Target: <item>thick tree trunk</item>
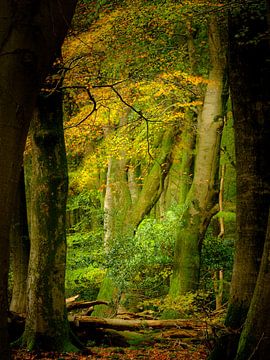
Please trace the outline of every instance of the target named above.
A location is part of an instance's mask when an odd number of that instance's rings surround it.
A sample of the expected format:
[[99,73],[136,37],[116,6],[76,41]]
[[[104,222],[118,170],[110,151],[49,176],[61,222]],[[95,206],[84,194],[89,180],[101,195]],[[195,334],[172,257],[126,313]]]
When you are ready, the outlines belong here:
[[[269,184],[270,174],[269,157],[270,149],[269,145],[270,131],[269,119],[270,115],[270,97],[269,44],[265,41],[258,41],[259,37],[266,32],[266,24],[260,18],[256,18],[256,11],[246,5],[243,13],[235,16],[231,14],[229,23],[230,77],[230,83],[235,124],[237,181],[237,225],[239,237],[235,245],[235,257],[232,281],[231,294],[228,312],[226,320],[226,325],[236,329],[242,326],[248,310],[256,282],[260,264],[265,238],[269,205],[269,195],[270,191]],[[247,25],[249,29],[248,37],[238,39],[237,35],[241,34],[242,28]],[[264,1],[258,1],[263,7]],[[241,21],[244,17],[246,24]]]
[[0,356],[2,360],[8,359],[9,355],[7,333],[7,312],[8,308],[7,297],[7,288],[9,248],[9,236],[13,205],[15,200],[14,196],[17,188],[22,161],[22,157],[29,125],[40,83],[47,71],[48,65],[53,61],[56,49],[59,49],[64,38],[76,4],[76,0],[60,1],[56,2],[52,0],[43,1],[25,0],[18,2],[12,2],[8,0],[0,0],[1,13],[0,32],[0,131],[1,135],[0,158],[0,167],[1,171],[0,182],[1,193],[0,198],[0,321]]
[[270,311],[270,274],[269,270],[270,266],[270,213],[269,211],[268,223],[268,227],[261,266],[254,293],[249,310],[240,339],[235,360],[245,360],[253,357],[255,359],[265,360],[269,359],[270,345],[270,320],[268,315]]
[[28,267],[30,248],[30,243],[28,229],[28,225],[26,205],[24,174],[24,171],[22,167],[19,186],[17,193],[17,197],[10,234],[10,242],[12,265],[13,282],[12,297],[10,307],[10,311],[20,314],[26,313],[26,295],[27,281]]
[[224,112],[222,99],[224,88],[225,59],[218,27],[215,19],[211,18],[209,25],[209,46],[211,62],[212,67],[209,73],[209,82],[206,90],[202,112],[199,117],[195,165],[193,181],[185,202],[185,208],[183,213],[178,231],[175,248],[174,263],[174,269],[170,289],[170,296],[175,297],[197,289],[199,281],[200,261],[200,251],[202,241],[211,218],[214,213],[213,208],[217,201],[218,187],[217,177],[219,165],[219,158],[221,134],[222,133]]
[[68,184],[67,179],[67,166],[63,133],[62,96],[61,92],[55,87],[53,82],[51,93],[43,93],[38,100],[38,108],[33,119],[31,127],[32,153],[32,177],[30,186],[31,190],[31,247],[29,265],[27,297],[27,314],[26,325],[23,340],[29,350],[36,348],[61,351],[69,349],[69,331],[65,306],[65,268],[66,254],[65,215]]
[[[270,95],[269,40],[266,35],[267,30],[265,6],[265,1],[257,0],[252,7],[248,2],[236,10],[232,9],[229,20],[229,73],[234,119],[236,155],[237,189],[237,224],[238,238],[235,245],[235,256],[229,305],[225,325],[234,330],[240,331],[244,325],[244,330],[239,346],[239,359],[265,359],[269,357],[267,352],[261,357],[252,352],[257,348],[263,349],[265,345],[264,331],[268,332],[269,323],[263,324],[263,318],[267,319],[267,311],[269,304],[268,284],[265,284],[264,295],[261,287],[266,278],[265,267],[268,260],[264,260],[259,282],[257,278],[260,267],[266,233],[270,200],[270,166],[269,161],[270,145],[269,141],[270,135]],[[238,340],[237,335],[221,339],[211,356],[211,359],[228,360],[233,359],[236,353]],[[260,300],[265,308],[261,313],[258,301],[258,293],[261,296]],[[254,298],[250,306],[256,283],[258,282]],[[249,307],[250,311],[248,317],[247,325],[244,324]],[[254,330],[251,323],[254,319]],[[254,337],[250,336],[252,331]],[[258,316],[258,321],[254,318]]]

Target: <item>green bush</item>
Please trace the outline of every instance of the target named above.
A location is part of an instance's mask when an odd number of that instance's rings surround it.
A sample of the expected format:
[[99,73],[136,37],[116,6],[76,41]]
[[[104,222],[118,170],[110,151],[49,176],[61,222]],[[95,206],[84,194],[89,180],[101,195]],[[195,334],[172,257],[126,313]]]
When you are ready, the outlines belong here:
[[71,226],[68,230],[67,241],[67,257],[66,280],[66,293],[67,297],[72,296],[76,294],[80,294],[81,299],[91,300],[96,298],[105,273],[104,266],[103,233],[103,226],[102,222],[103,216],[100,204],[99,194],[95,191],[84,191],[69,198],[67,210],[73,214]]
[[123,291],[129,290],[138,293],[138,292],[147,297],[153,298],[166,295],[169,288],[169,281],[172,271],[172,264],[175,234],[175,224],[176,218],[172,212],[168,212],[164,220],[160,221],[153,219],[145,219],[139,227],[134,237],[124,238],[119,238],[115,239],[114,244],[107,257],[107,265],[114,279]]
[[104,256],[101,243],[98,247],[97,237],[93,234],[89,233],[76,233],[68,235],[67,240],[68,246],[67,257],[66,280],[66,291],[67,297],[77,294],[80,294],[81,298],[91,300],[96,298],[99,288],[104,276],[105,271],[104,268]]
[[210,291],[213,295],[213,309],[215,302],[215,294],[214,289],[219,281],[215,278],[215,274],[222,269],[223,275],[222,285],[223,287],[223,300],[226,301],[229,295],[229,289],[232,272],[233,264],[234,243],[234,239],[228,238],[221,239],[221,238],[212,235],[211,231],[208,231],[206,236],[202,247],[201,266],[201,270],[200,287],[206,291]]

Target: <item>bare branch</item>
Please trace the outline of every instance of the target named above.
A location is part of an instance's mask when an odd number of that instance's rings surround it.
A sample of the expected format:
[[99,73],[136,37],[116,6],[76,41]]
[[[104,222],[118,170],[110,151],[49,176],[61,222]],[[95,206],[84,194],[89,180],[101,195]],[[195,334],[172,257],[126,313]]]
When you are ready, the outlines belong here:
[[146,124],[146,131],[147,137],[146,135],[147,141],[147,150],[148,154],[152,160],[154,160],[152,155],[151,154],[150,150],[149,133],[149,122],[153,122],[143,115],[142,111],[141,110],[137,110],[134,106],[130,105],[122,96],[119,92],[119,91],[115,89],[115,86],[123,82],[124,81],[120,81],[113,84],[105,85],[96,85],[92,87],[95,88],[100,88],[104,87],[109,88],[114,92],[121,101],[123,103],[128,107],[134,111],[135,113],[139,115],[139,119],[141,119],[145,120]]
[[88,119],[93,113],[97,111],[97,106],[96,101],[94,97],[91,93],[89,89],[85,86],[73,85],[75,86],[66,86],[61,88],[64,89],[72,88],[77,89],[81,89],[87,92],[89,98],[92,102],[93,104],[93,108],[89,114],[88,114],[81,120],[77,123],[76,124],[65,127],[64,130],[76,127],[80,125]]

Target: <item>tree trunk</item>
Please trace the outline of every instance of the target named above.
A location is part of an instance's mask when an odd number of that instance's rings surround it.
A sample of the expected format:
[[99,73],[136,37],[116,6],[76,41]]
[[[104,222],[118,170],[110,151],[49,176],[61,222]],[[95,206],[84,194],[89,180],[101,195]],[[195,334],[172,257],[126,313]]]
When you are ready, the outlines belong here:
[[[108,162],[106,182],[106,190],[104,200],[104,245],[105,251],[108,255],[116,241],[120,241],[120,238],[124,230],[123,227],[124,218],[132,202],[128,181],[128,173],[126,155],[124,151],[123,151],[120,158],[109,158]],[[98,296],[98,299],[109,301],[113,303],[113,306],[109,307],[103,305],[96,307],[93,313],[96,316],[101,316],[110,317],[114,312],[118,302],[119,296],[119,290],[117,285],[110,275],[109,270],[101,285]],[[130,109],[123,111],[120,121],[120,126],[126,125],[127,117]],[[112,127],[108,126],[105,130],[105,136],[109,136],[112,132]]]
[[270,266],[270,213],[269,211],[268,223],[268,227],[261,266],[254,293],[249,310],[240,339],[235,360],[245,360],[253,357],[255,359],[265,360],[269,359],[270,345],[270,321],[268,316],[270,309],[270,274],[269,270]]
[[10,243],[12,264],[13,284],[12,297],[10,307],[10,311],[20,314],[26,313],[26,296],[27,280],[30,245],[26,205],[24,174],[24,171],[22,167],[20,178],[19,189],[18,187],[16,204],[14,212],[10,234]]
[[50,0],[39,2],[32,0],[22,0],[18,2],[12,2],[8,0],[0,0],[1,17],[0,28],[0,131],[1,135],[0,158],[0,167],[1,171],[0,182],[1,193],[0,198],[0,321],[0,356],[2,360],[9,359],[7,332],[7,312],[8,308],[7,297],[8,260],[9,256],[9,236],[12,214],[22,161],[22,157],[29,125],[32,115],[36,98],[40,84],[46,73],[49,65],[54,59],[56,49],[60,49],[76,4],[76,0],[61,1],[57,2]]
[[119,330],[137,330],[149,328],[154,329],[162,329],[179,328],[187,330],[202,330],[206,331],[210,327],[204,322],[200,321],[183,319],[163,320],[129,320],[114,318],[110,319],[85,316],[74,316],[70,318],[70,322],[74,322],[78,326],[92,328],[109,328]]
[[[172,128],[164,132],[159,155],[152,167],[149,174],[144,181],[142,189],[138,196],[137,201],[131,204],[131,196],[129,190],[128,181],[126,171],[126,164],[121,160],[115,160],[110,163],[110,179],[118,179],[118,183],[112,182],[111,186],[115,183],[114,195],[109,192],[109,200],[106,205],[114,206],[110,210],[114,218],[108,219],[106,223],[107,227],[111,236],[118,236],[117,241],[133,236],[136,229],[146,214],[147,215],[158,200],[162,192],[164,181],[171,165],[171,154],[174,146],[175,136]],[[103,306],[96,307],[92,316],[99,316],[110,317],[116,311],[121,294],[121,290],[112,278],[109,273],[102,283],[98,296],[98,300],[105,300],[114,304],[111,308]],[[107,239],[107,244],[112,243],[112,239]],[[110,188],[105,191],[111,191]],[[110,209],[107,206],[107,211]]]
[[[235,257],[232,281],[230,302],[226,321],[226,325],[236,329],[240,328],[243,324],[250,304],[256,282],[260,264],[265,238],[269,205],[269,191],[270,167],[268,155],[270,151],[269,145],[270,131],[269,121],[270,113],[269,103],[270,99],[270,75],[268,62],[269,58],[269,45],[266,40],[258,42],[258,37],[266,31],[265,21],[257,17],[247,4],[242,14],[237,15],[231,14],[229,23],[230,83],[235,124],[237,183],[237,219],[238,239],[235,245]],[[241,34],[242,28],[247,25],[250,31],[247,36],[238,40],[237,35]],[[257,2],[263,5],[264,1]],[[246,19],[244,24],[242,18]]]
[[[269,296],[268,283],[265,287],[263,295],[261,284],[266,278],[265,267],[268,260],[264,260],[259,282],[257,278],[260,267],[266,233],[270,200],[270,166],[269,161],[270,145],[269,141],[270,135],[270,75],[269,60],[270,56],[269,43],[266,33],[269,28],[266,23],[265,1],[256,1],[253,8],[249,3],[242,4],[239,9],[232,9],[229,18],[229,76],[233,109],[235,134],[237,185],[237,224],[238,238],[235,245],[235,256],[229,304],[225,325],[239,332],[244,325],[244,331],[240,341],[237,359],[265,359],[269,357],[267,353],[261,357],[252,351],[257,347],[263,350],[265,341],[263,332],[268,330],[268,323],[263,324],[263,316],[267,320],[267,310],[269,306],[266,302],[265,297]],[[211,355],[211,359],[227,360],[234,359],[237,350],[238,336],[233,336],[221,339]],[[254,320],[254,337],[250,337],[253,326],[250,322]],[[262,304],[258,305],[258,293],[261,297]],[[250,307],[256,283],[257,283],[254,299]],[[265,307],[263,312],[258,312],[261,305]],[[247,324],[244,324],[250,306]],[[258,316],[258,321],[254,318]]]
[[222,97],[224,94],[224,86],[225,60],[222,45],[216,20],[212,18],[209,24],[209,46],[211,62],[212,67],[209,73],[209,82],[206,90],[202,112],[199,117],[194,176],[192,184],[187,196],[183,213],[178,231],[175,248],[174,263],[174,269],[171,281],[170,291],[170,295],[175,297],[197,289],[199,281],[200,261],[200,253],[202,241],[211,218],[214,213],[213,208],[216,203],[218,191],[217,182],[217,177],[219,165],[220,140],[223,126],[224,108]]
[[172,164],[172,154],[174,147],[177,133],[180,130],[176,129],[169,129],[163,132],[159,154],[146,178],[144,180],[141,192],[139,194],[136,202],[132,206],[128,212],[124,222],[125,229],[131,233],[133,233],[144,218],[148,214],[159,199],[164,187],[164,182],[167,175]]
[[61,92],[53,82],[49,93],[42,93],[38,99],[38,108],[32,121],[31,130],[32,154],[32,177],[30,186],[31,196],[31,246],[28,278],[27,301],[27,315],[25,331],[23,337],[23,341],[30,350],[37,348],[47,350],[56,350],[61,351],[69,349],[69,332],[65,304],[65,273],[66,251],[65,221],[66,203],[68,185],[67,178],[67,167],[63,131],[62,96]]

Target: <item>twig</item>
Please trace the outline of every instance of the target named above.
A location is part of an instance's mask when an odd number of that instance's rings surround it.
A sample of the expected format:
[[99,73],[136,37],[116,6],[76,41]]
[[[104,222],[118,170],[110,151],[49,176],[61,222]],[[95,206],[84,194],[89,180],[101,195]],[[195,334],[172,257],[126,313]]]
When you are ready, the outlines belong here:
[[115,86],[118,85],[124,81],[120,81],[113,84],[101,85],[96,85],[92,87],[95,88],[110,88],[117,96],[121,101],[123,103],[128,107],[134,111],[135,113],[139,115],[139,119],[141,119],[145,120],[146,124],[147,144],[147,150],[149,157],[153,160],[154,160],[153,156],[152,156],[150,151],[149,132],[149,124],[150,120],[144,116],[141,110],[137,110],[134,106],[130,105],[122,96],[119,92],[119,91],[115,89]]
[[93,113],[97,111],[97,106],[96,101],[94,97],[91,93],[89,89],[85,86],[73,85],[75,86],[68,86],[62,87],[62,89],[66,89],[70,88],[81,89],[87,92],[89,98],[92,102],[93,104],[93,108],[89,114],[88,114],[81,120],[77,123],[76,124],[65,127],[64,130],[76,127],[80,125],[90,117]]

